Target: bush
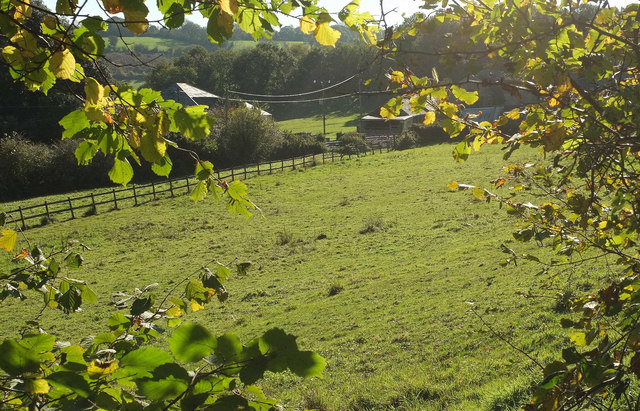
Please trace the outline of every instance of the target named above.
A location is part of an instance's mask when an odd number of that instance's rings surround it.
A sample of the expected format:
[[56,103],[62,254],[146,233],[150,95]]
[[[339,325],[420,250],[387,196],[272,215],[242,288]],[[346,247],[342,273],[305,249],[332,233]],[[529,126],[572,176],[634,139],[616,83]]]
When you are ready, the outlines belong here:
[[278,144],[274,146],[270,156],[271,159],[283,159],[301,156],[311,154],[319,154],[326,151],[326,145],[322,135],[314,135],[310,133],[299,133],[283,132],[282,137]]
[[415,124],[410,127],[409,132],[413,132],[416,137],[416,142],[417,146],[425,146],[433,144],[437,144],[451,140],[450,136],[444,131],[442,127],[435,125],[425,126],[421,124]]
[[341,145],[338,151],[343,155],[348,155],[357,154],[371,150],[367,140],[364,134],[355,132],[349,132],[342,135],[341,140]]
[[395,148],[399,150],[403,150],[417,147],[417,134],[412,131],[405,131],[396,139],[395,144]]
[[270,117],[263,116],[259,110],[241,107],[236,109],[216,110],[215,114],[216,124],[213,133],[217,142],[219,151],[219,160],[228,166],[258,162],[270,158],[270,154],[281,144],[282,133]]
[[75,157],[75,151],[79,143],[74,140],[64,140],[51,145],[33,142],[16,133],[0,138],[0,172],[3,177],[0,181],[0,197],[9,200],[14,200],[47,194],[59,193],[109,184],[107,174],[112,163],[103,156],[97,156],[91,164],[80,168]]

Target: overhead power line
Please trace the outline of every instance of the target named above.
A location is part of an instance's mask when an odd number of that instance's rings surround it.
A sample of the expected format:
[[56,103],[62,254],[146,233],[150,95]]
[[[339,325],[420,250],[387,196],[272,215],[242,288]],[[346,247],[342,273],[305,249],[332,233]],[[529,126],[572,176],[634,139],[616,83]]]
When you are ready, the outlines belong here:
[[270,98],[284,98],[297,97],[311,95],[323,92],[340,86],[350,81],[356,77],[359,76],[360,72],[340,82],[328,87],[307,92],[292,94],[273,95],[259,94],[248,93],[237,91],[230,90],[226,90],[227,92],[239,95],[249,96],[253,97]]
[[390,90],[383,90],[379,91],[357,92],[340,95],[321,98],[298,100],[252,100],[232,98],[220,97],[218,98],[228,101],[236,102],[255,103],[280,104],[303,103],[324,101],[327,100],[332,100],[349,97],[361,95],[383,94],[387,94],[394,93]]

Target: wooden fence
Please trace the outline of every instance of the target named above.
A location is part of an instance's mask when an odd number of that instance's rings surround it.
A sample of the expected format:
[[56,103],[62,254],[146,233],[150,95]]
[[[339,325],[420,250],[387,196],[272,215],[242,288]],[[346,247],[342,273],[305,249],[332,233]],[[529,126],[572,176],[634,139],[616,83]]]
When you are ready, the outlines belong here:
[[[198,181],[193,177],[183,177],[163,181],[137,185],[133,184],[124,188],[98,191],[82,196],[64,198],[56,201],[45,200],[42,204],[17,208],[6,212],[7,216],[6,224],[15,223],[20,225],[23,230],[28,229],[30,220],[37,220],[34,226],[53,221],[53,216],[61,215],[71,219],[96,214],[100,208],[109,206],[108,210],[115,210],[162,198],[168,198],[188,194]],[[292,159],[273,161],[216,171],[216,176],[219,180],[230,181],[247,178],[263,174],[272,174],[273,172],[333,162],[344,157],[338,153],[332,151],[325,153],[292,158]],[[391,150],[389,146],[380,145],[371,149],[371,153]]]

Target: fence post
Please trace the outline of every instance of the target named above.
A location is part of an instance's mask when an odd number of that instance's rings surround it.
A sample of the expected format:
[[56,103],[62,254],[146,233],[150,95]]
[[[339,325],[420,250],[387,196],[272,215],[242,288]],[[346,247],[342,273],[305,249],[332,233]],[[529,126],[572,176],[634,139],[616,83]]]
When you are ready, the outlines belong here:
[[186,180],[187,194],[190,192],[189,178],[188,176],[184,179]]
[[302,160],[304,161],[302,162],[303,168],[304,168],[306,164],[306,156],[303,155]]
[[234,170],[232,167],[231,172],[231,181],[234,181],[235,177],[234,174]]
[[49,209],[47,200],[46,199],[44,203],[45,207],[46,215],[49,220],[51,219]]
[[22,230],[24,230],[26,229],[25,220],[23,214],[22,208],[23,207],[19,206],[19,212],[21,220],[22,226]]
[[118,209],[117,198],[116,194],[115,189],[113,189],[112,194],[113,194],[114,208],[115,209],[117,210]]
[[154,182],[152,182],[152,188],[153,198],[154,200],[158,199],[156,197],[156,193],[155,186]]
[[97,215],[97,208],[95,202],[94,194],[92,193],[91,192],[91,197],[93,210]]
[[325,162],[325,153],[323,150],[322,155],[322,163],[324,166]]
[[173,188],[172,180],[169,180],[170,189],[170,193],[172,198],[174,197],[174,193]]
[[295,170],[295,155],[292,159],[292,170]]
[[257,168],[257,175],[260,176],[260,164],[259,162],[256,164]]
[[331,162],[334,162],[334,152],[332,149],[331,154]]
[[272,163],[273,162],[269,161],[269,174],[272,174]]
[[135,185],[136,184],[132,184],[133,193],[134,197],[134,206],[136,206],[138,205],[137,196]]
[[281,159],[281,171],[284,171],[284,159]]
[[72,202],[70,197],[68,197],[69,210],[70,210],[72,220],[73,219],[75,219],[74,211],[73,209]]
[[220,178],[220,171],[218,170],[216,170],[217,175],[217,179],[219,182]]
[[245,164],[244,169],[244,180],[248,179],[247,178],[247,168]]

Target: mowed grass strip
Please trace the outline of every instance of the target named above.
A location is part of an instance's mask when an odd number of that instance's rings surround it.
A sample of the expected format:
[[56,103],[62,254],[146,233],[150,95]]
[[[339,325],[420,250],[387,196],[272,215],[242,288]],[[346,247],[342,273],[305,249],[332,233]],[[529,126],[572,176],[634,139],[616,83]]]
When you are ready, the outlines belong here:
[[[473,155],[467,163],[457,164],[451,158],[451,144],[374,155],[247,180],[252,198],[262,208],[264,217],[245,219],[229,215],[221,204],[208,200],[194,205],[185,197],[162,200],[135,207],[28,230],[28,238],[48,249],[72,237],[90,246],[82,272],[66,272],[70,277],[86,279],[99,296],[101,302],[69,317],[47,309],[40,323],[49,333],[77,342],[84,334],[104,332],[112,311],[110,294],[158,282],[157,295],[161,295],[212,258],[227,264],[235,259],[254,262],[248,278],[232,278],[227,285],[231,297],[225,304],[188,315],[187,319],[207,326],[216,334],[235,331],[246,341],[275,326],[299,336],[299,346],[322,354],[329,363],[322,379],[303,380],[288,374],[269,375],[261,384],[269,393],[293,408],[342,409],[495,409],[517,408],[541,372],[533,363],[490,332],[470,310],[475,310],[493,329],[543,363],[553,358],[568,334],[557,325],[560,316],[553,290],[539,289],[549,284],[550,276],[540,274],[534,264],[502,267],[497,263],[505,258],[499,247],[502,242],[523,252],[536,249],[513,244],[510,234],[515,221],[493,203],[480,202],[468,192],[449,192],[444,186],[452,180],[481,185],[500,175],[501,152],[493,147]],[[0,308],[2,318],[13,318],[0,324],[0,336],[16,336],[21,322],[36,315],[42,301],[36,297],[25,302],[5,301]],[[581,287],[589,287],[593,268],[583,266],[571,276]],[[526,299],[517,294],[519,290],[548,295],[552,298]],[[7,271],[12,265],[4,255],[0,267]]]
[[[336,133],[341,132],[343,133],[356,131],[359,117],[359,113],[344,115],[337,113],[328,113],[325,120],[327,137],[335,140]],[[276,122],[281,129],[295,133],[307,133],[322,134],[324,129],[323,124],[323,118],[321,114],[310,117],[287,120]]]

